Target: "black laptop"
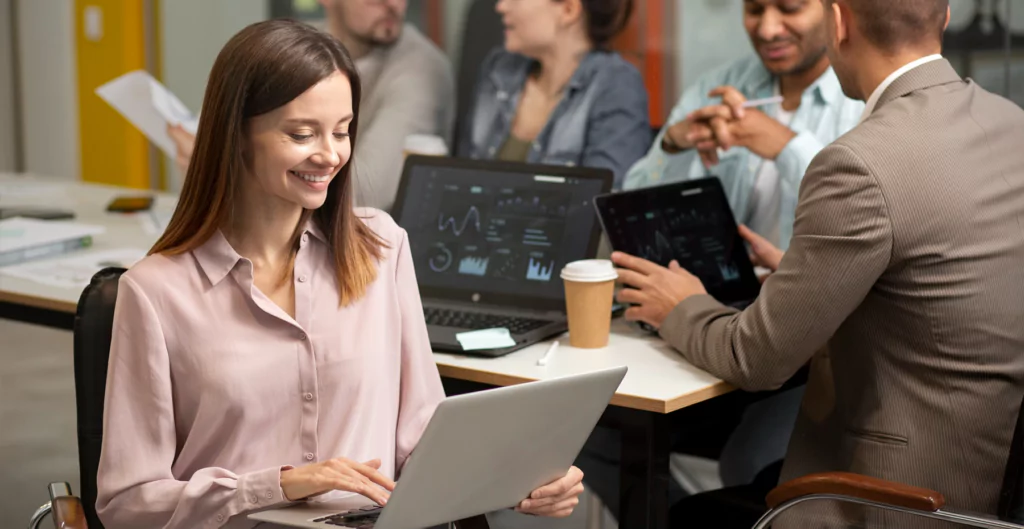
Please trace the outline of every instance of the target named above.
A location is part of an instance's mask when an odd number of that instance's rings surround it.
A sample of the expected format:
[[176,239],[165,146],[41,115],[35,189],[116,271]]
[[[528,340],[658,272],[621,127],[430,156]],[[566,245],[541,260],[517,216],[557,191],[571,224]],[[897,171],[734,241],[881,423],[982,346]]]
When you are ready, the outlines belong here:
[[[601,230],[592,205],[593,197],[610,191],[613,175],[609,170],[410,155],[406,161],[392,216],[408,233],[432,348],[438,351],[500,356],[566,331],[564,286],[558,274],[566,263],[596,256]],[[456,336],[463,332],[507,327],[515,344],[495,349],[466,351]]]
[[613,248],[666,266],[674,259],[684,268],[701,279],[709,294],[723,304],[742,309],[754,302],[760,291],[760,284],[719,179],[712,177],[596,197],[595,204],[603,227]]

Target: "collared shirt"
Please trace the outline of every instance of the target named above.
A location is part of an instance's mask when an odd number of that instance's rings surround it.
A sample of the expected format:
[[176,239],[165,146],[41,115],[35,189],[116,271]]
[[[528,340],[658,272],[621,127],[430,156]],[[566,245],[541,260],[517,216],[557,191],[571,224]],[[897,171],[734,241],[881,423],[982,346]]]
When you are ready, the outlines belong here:
[[[532,163],[608,168],[615,174],[614,188],[620,188],[627,169],[647,151],[651,139],[646,88],[637,69],[614,52],[595,50],[585,56],[570,79],[564,94],[535,140],[526,161]],[[466,119],[468,125],[460,131],[457,156],[479,159],[494,159],[510,135],[526,80],[537,61],[500,49],[492,52],[484,62],[474,96],[473,106]]]
[[406,233],[385,214],[368,209],[357,213],[387,244],[375,279],[361,299],[341,307],[330,249],[321,231],[311,223],[303,233],[294,264],[295,314],[294,319],[255,287],[252,262],[236,253],[220,231],[194,251],[175,256],[153,255],[136,264],[121,278],[116,306],[106,393],[103,444],[98,476],[98,512],[108,529],[143,527],[181,528],[248,527],[247,512],[286,503],[280,484],[280,470],[343,456],[359,462],[380,458],[382,474],[393,478],[411,453],[444,393],[430,348]]
[[[714,88],[725,85],[735,87],[749,99],[772,97],[776,80],[755,54],[705,76],[684,93],[647,155],[631,168],[625,180],[625,189],[632,189],[716,175],[721,181],[738,222],[746,223],[750,220],[752,196],[763,159],[744,148],[736,147],[720,154],[720,164],[710,169],[705,168],[694,149],[671,155],[662,150],[661,141],[668,126],[684,120],[689,113],[709,105],[720,104],[720,99],[706,95]],[[791,238],[800,183],[810,163],[820,150],[855,126],[864,104],[850,99],[844,95],[838,79],[830,68],[805,91],[790,127],[797,135],[774,161],[780,177],[781,197],[779,231],[779,247],[786,250]],[[774,113],[774,109],[766,108],[765,112]]]
[[891,74],[876,88],[867,101],[860,121],[862,121],[871,115],[882,95],[889,86],[903,75],[919,66],[938,60],[944,59],[941,54],[933,54],[908,63]]

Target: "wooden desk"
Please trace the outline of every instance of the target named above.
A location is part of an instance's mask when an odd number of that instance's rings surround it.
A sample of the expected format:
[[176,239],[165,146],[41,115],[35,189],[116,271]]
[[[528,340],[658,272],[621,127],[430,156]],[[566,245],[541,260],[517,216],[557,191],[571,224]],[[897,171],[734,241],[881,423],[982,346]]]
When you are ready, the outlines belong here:
[[[570,348],[566,335],[560,338],[562,344],[545,367],[537,366],[536,362],[546,351],[549,343],[542,343],[499,358],[488,358],[435,353],[438,369],[443,377],[490,386],[512,385],[626,364],[629,370],[601,422],[622,432],[622,456],[620,512],[620,527],[668,527],[668,510],[670,413],[732,391],[730,386],[691,365],[658,338],[619,320],[614,323],[608,347],[594,351]],[[2,190],[13,182],[23,182],[26,186],[55,183],[44,179],[0,177],[0,207],[14,205],[44,205],[75,210],[79,222],[104,225],[107,232],[94,238],[93,248],[82,252],[129,247],[149,249],[158,235],[147,231],[138,216],[105,213],[105,206],[116,195],[141,192],[114,187],[76,183],[57,183],[52,192],[35,196],[14,194],[5,198]],[[0,317],[72,330],[80,290],[58,288],[0,274]],[[176,200],[173,195],[157,194],[156,211],[172,211]]]

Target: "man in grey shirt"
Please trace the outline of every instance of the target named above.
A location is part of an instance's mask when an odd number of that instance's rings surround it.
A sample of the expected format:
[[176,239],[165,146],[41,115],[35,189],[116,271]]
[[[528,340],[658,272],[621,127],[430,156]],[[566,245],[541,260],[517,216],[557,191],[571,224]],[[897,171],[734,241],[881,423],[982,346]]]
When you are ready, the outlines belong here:
[[[362,96],[359,111],[359,135],[353,157],[357,205],[389,210],[394,202],[403,164],[402,152],[405,138],[413,134],[427,134],[439,136],[450,145],[455,110],[453,73],[449,60],[436,46],[414,27],[404,22],[408,0],[319,0],[326,13],[326,30],[344,44],[354,60],[361,78]],[[178,147],[177,164],[184,174],[191,156],[195,137],[178,126],[168,130]]]

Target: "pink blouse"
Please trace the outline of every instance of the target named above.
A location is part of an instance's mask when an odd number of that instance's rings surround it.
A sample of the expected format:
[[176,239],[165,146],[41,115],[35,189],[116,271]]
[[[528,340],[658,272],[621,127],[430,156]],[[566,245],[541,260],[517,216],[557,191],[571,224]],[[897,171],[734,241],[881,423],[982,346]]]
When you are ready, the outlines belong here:
[[444,393],[427,336],[407,235],[386,213],[365,209],[356,212],[387,244],[377,277],[361,300],[342,308],[329,250],[323,235],[311,222],[302,236],[295,263],[295,316],[294,320],[253,285],[253,263],[237,254],[220,232],[196,250],[175,257],[151,255],[131,268],[120,280],[106,390],[103,444],[98,479],[97,511],[107,529],[250,527],[246,513],[286,503],[280,484],[281,469],[343,456],[358,461],[382,459],[381,473],[393,478],[411,453]]

